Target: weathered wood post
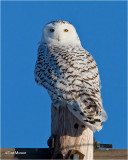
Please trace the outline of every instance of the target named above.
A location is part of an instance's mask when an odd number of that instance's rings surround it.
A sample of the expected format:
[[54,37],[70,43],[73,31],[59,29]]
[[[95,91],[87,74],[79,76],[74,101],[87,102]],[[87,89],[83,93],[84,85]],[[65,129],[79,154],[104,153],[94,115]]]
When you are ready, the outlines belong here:
[[78,125],[79,120],[69,111],[67,107],[59,107],[57,110],[53,105],[55,104],[52,104],[51,109],[51,134],[54,135],[55,135],[55,147],[53,153],[52,159],[59,158],[61,157],[60,154],[63,156],[63,159],[71,149],[76,150],[83,154],[84,156],[83,160],[93,160],[93,133],[90,129],[86,127],[86,128],[81,125]]

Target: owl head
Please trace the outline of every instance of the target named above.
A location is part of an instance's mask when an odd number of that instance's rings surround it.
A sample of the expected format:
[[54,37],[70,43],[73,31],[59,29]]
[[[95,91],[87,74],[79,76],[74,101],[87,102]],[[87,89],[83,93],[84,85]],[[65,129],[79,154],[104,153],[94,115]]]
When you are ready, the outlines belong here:
[[43,33],[41,41],[41,43],[44,43],[49,45],[50,44],[68,45],[79,45],[81,44],[77,33],[76,30],[72,24],[68,22],[61,20],[55,20],[57,21],[53,21],[45,25],[43,29]]

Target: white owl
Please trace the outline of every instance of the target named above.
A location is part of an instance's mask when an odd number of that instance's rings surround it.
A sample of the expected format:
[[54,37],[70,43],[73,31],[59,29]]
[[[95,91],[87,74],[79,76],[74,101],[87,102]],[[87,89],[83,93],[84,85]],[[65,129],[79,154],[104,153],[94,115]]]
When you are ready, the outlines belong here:
[[56,107],[63,106],[67,106],[70,111],[86,126],[87,126],[93,131],[97,130],[98,131],[102,129],[102,122],[107,120],[107,115],[103,108],[100,90],[100,80],[97,66],[95,61],[91,54],[82,47],[79,38],[75,29],[71,23],[64,21],[60,20],[56,20],[49,23],[44,26],[42,38],[38,50],[38,55],[35,68],[35,79],[38,84],[44,86],[47,90],[50,96],[52,101]]

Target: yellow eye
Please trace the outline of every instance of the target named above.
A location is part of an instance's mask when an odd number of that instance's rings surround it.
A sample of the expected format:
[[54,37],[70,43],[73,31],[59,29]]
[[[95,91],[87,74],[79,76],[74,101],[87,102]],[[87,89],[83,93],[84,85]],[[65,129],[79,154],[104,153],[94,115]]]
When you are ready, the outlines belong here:
[[64,29],[64,32],[68,32],[68,29]]
[[50,29],[50,32],[54,32],[54,29]]

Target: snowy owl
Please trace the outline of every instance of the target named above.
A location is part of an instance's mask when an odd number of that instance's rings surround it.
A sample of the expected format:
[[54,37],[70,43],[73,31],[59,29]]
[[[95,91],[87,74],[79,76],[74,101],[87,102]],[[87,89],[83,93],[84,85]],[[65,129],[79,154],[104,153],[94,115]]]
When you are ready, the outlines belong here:
[[61,20],[57,20],[49,23],[44,26],[43,33],[38,50],[38,54],[35,69],[35,81],[40,85],[46,88],[51,98],[52,102],[56,107],[63,106],[67,106],[73,115],[77,117],[82,124],[88,127],[93,131],[97,130],[98,131],[102,129],[102,122],[107,120],[107,115],[104,109],[103,109],[101,96],[100,89],[100,80],[97,66],[95,61],[91,54],[82,47],[81,43],[75,28],[71,23]]

